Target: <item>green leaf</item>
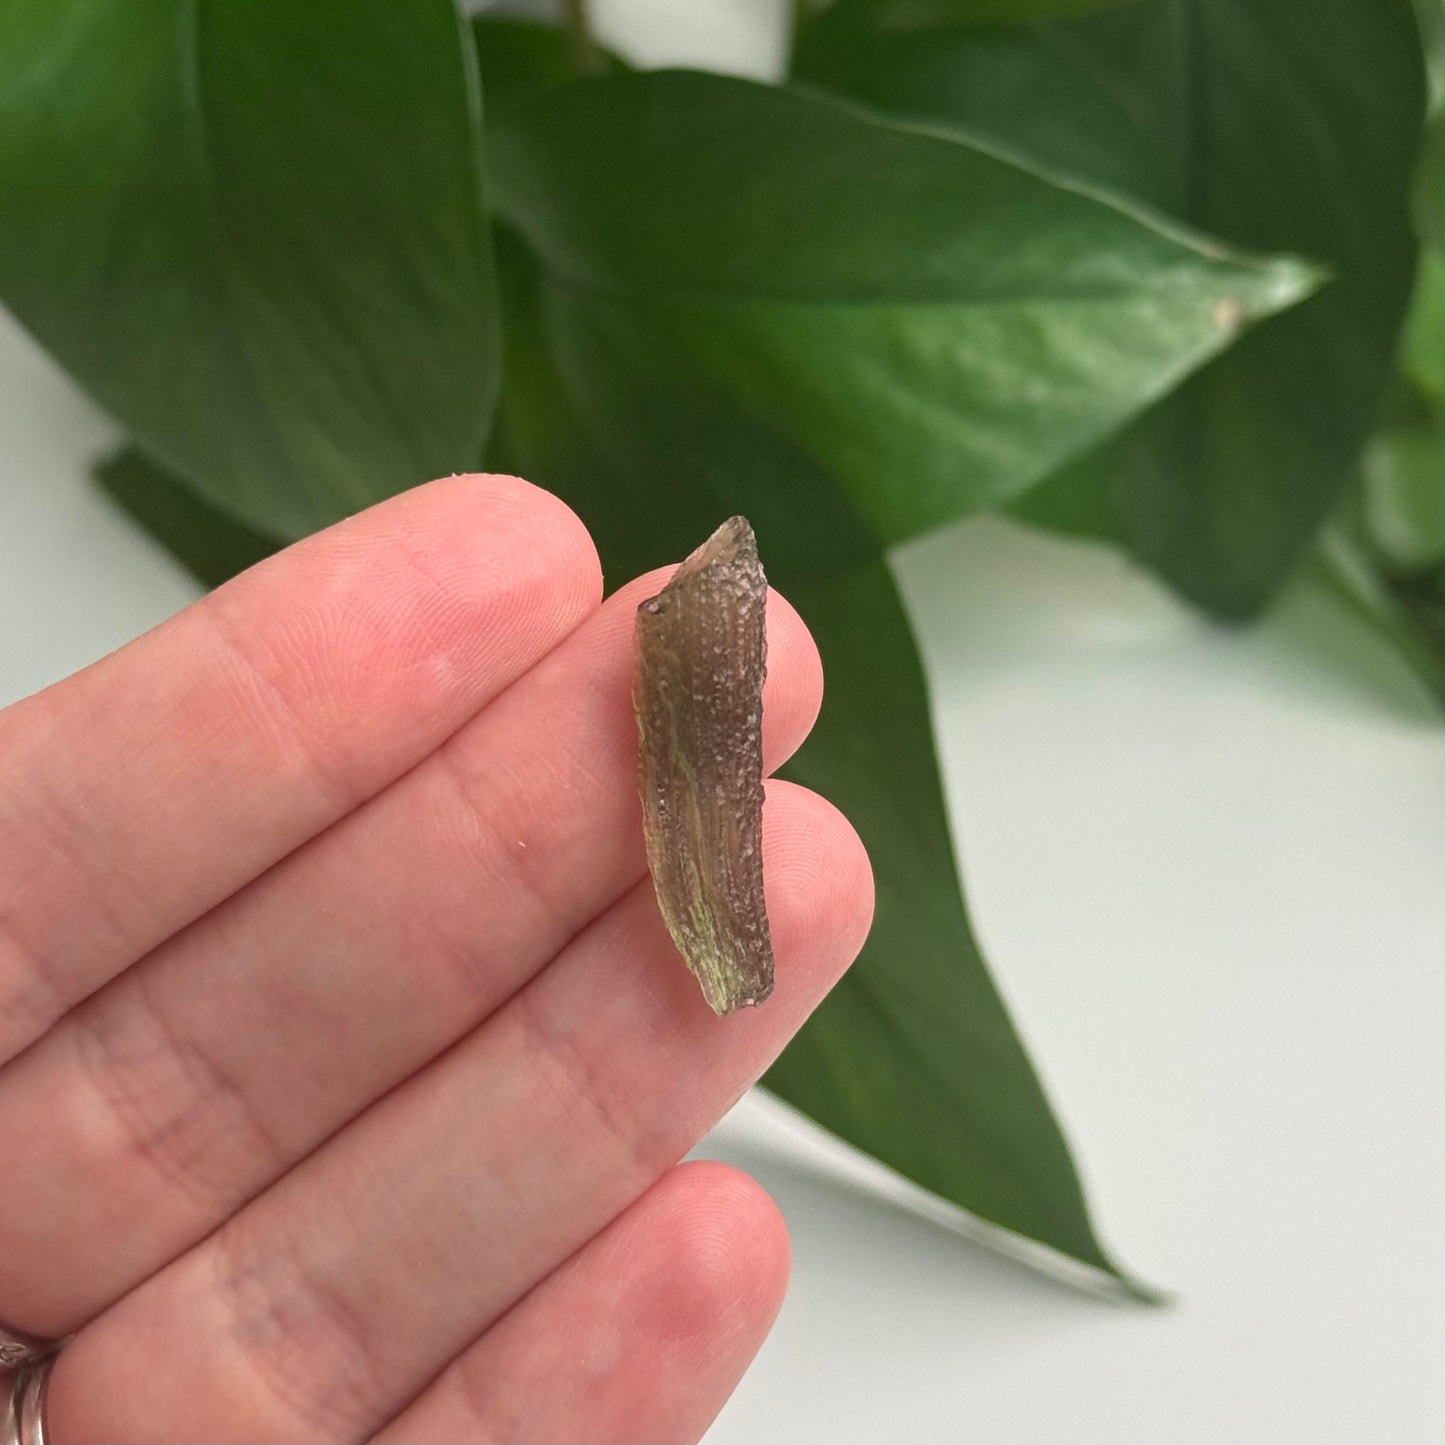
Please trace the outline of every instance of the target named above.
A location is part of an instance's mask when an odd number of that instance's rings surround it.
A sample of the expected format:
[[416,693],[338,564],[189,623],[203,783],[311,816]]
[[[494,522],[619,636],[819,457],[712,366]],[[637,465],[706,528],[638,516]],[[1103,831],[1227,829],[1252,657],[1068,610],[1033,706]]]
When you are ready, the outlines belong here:
[[403,487],[476,464],[487,433],[497,377],[492,265],[480,190],[479,101],[473,46],[450,0],[390,0],[384,4],[247,0],[0,0],[0,297],[55,357],[161,461],[227,514],[267,533],[294,538]]
[[946,127],[958,134],[987,137],[1019,154],[1167,210],[1183,211],[1179,155],[1190,145],[1189,119],[1180,103],[1175,35],[1165,21],[1165,5],[1113,7],[1078,23],[974,31],[940,21],[891,33],[842,7],[820,21],[794,59],[802,80],[866,103],[882,113]]
[[[1427,113],[1431,120],[1438,123],[1445,108],[1445,9],[1440,0],[1413,0],[1425,60],[1427,84]],[[1437,217],[1435,225],[1441,224]]]
[[[491,124],[548,89],[576,79],[580,75],[574,38],[559,26],[539,21],[484,13],[474,16],[471,23],[478,56],[487,121]],[[594,45],[590,56],[599,73],[615,73],[629,69],[619,56]]]
[[1389,394],[1383,422],[1366,447],[1357,484],[1322,537],[1315,558],[1315,571],[1402,654],[1433,693],[1445,702],[1445,407],[1438,398],[1428,399],[1402,380]]
[[1445,408],[1406,402],[1395,417],[1370,440],[1362,461],[1360,515],[1364,533],[1381,559],[1398,572],[1414,572],[1445,559]]
[[1426,127],[1418,156],[1411,200],[1412,218],[1418,235],[1423,244],[1438,252],[1445,244],[1445,115],[1437,113]]
[[[1416,165],[1412,199],[1412,218],[1421,246],[1415,282],[1402,338],[1401,365],[1413,383],[1428,396],[1438,400],[1445,396],[1445,117],[1439,112],[1438,105],[1424,133]],[[1438,87],[1442,28],[1439,5],[1432,1],[1435,19],[1433,29],[1427,30],[1427,54],[1433,58],[1432,90]]]
[[991,26],[1014,24],[1066,15],[1075,15],[1118,4],[1121,0],[840,0],[830,13],[830,19],[849,21],[855,18],[883,30],[906,30],[943,24]]
[[1445,254],[1438,250],[1425,249],[1421,251],[1415,284],[1402,337],[1401,364],[1407,376],[1425,395],[1438,400],[1445,396]]
[[1121,188],[1237,244],[1319,257],[1336,279],[1310,302],[1254,331],[1136,426],[1051,484],[1101,497],[1037,503],[1044,513],[1097,519],[1108,510],[1114,531],[1185,594],[1218,614],[1246,615],[1259,607],[1306,552],[1353,474],[1388,380],[1415,259],[1405,207],[1424,103],[1419,40],[1408,0],[1153,0],[1080,18],[989,34],[956,27],[892,35],[818,23],[797,59],[806,76],[894,113],[992,139],[1090,180]]
[[[769,571],[795,576],[830,570],[879,554],[879,546],[848,497],[822,467],[777,430],[747,414],[683,353],[663,345],[654,331],[628,310],[596,298],[575,296],[546,275],[540,279],[536,323],[549,349],[549,365],[559,373],[578,428],[611,465],[606,491],[588,518],[604,557],[630,558],[629,572],[671,555],[688,535],[706,535],[721,515],[743,512],[768,539]],[[500,440],[510,453],[517,434],[516,424],[503,427]]]
[[1094,1233],[1078,1175],[1055,1117],[996,990],[968,923],[942,799],[923,672],[904,607],[886,563],[878,559],[825,578],[791,583],[789,594],[819,641],[826,667],[826,700],[818,727],[786,773],[830,798],[854,821],[870,850],[879,884],[874,929],[864,953],[769,1072],[766,1084],[816,1121],[928,1189],[986,1219],[1126,1281]]
[[1095,1237],[1066,1144],[987,973],[967,924],[945,816],[922,671],[899,597],[880,552],[843,492],[795,445],[739,410],[682,356],[656,353],[626,331],[609,308],[598,318],[557,287],[518,240],[504,234],[498,243],[507,322],[506,379],[497,438],[504,463],[554,489],[578,510],[597,538],[609,577],[618,578],[682,557],[722,516],[745,511],[756,527],[769,575],[801,610],[819,644],[827,676],[826,701],[814,734],[787,771],[843,806],[871,851],[877,882],[877,917],[869,942],[850,975],[775,1065],[768,1084],[830,1129],[958,1205],[1110,1273],[1118,1273]]
[[191,488],[150,461],[134,447],[124,448],[96,466],[97,483],[145,530],[155,537],[206,587],[215,587],[281,548],[285,543],[249,530],[204,503]]
[[472,31],[478,57],[484,104],[489,123],[550,87],[576,79],[577,71],[570,38],[560,27],[533,20],[484,13],[471,18]]
[[1442,93],[1445,89],[1445,21],[1439,0],[1416,0],[1429,79],[1429,116],[1416,160],[1410,212],[1422,249],[1402,340],[1401,364],[1407,375],[1428,397],[1445,398],[1445,115],[1442,111]]
[[1235,338],[1242,326],[1298,300],[1315,282],[1297,262],[1240,257],[1083,190],[1061,185],[982,146],[875,118],[818,98],[719,76],[674,72],[607,77],[550,91],[492,133],[495,204],[547,262],[550,324],[560,332],[586,330],[596,346],[622,350],[663,379],[680,370],[729,404],[739,423],[769,434],[838,484],[872,536],[886,543],[1017,494],[1128,419]]

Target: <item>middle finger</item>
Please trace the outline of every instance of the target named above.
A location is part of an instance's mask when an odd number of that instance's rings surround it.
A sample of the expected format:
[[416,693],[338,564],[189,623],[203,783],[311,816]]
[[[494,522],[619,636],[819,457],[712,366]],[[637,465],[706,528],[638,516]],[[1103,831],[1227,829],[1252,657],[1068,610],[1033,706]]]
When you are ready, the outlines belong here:
[[[68,1333],[201,1237],[360,1110],[482,1020],[643,874],[630,695],[633,611],[665,573],[626,587],[438,753],[392,788],[167,944],[84,1005],[0,1076],[0,1135],[25,1164],[0,1192],[0,1300],[7,1323],[43,1336]],[[812,641],[792,608],[770,593],[768,617],[772,663],[765,702],[764,755],[774,767],[802,740],[815,716],[821,683]]]

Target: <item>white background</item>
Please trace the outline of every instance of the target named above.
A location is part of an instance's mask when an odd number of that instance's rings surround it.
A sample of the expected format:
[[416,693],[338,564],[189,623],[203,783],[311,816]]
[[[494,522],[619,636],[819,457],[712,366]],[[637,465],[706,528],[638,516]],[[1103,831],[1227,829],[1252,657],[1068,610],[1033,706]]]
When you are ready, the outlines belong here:
[[[1431,699],[1329,598],[1301,584],[1260,628],[1234,635],[1209,629],[1113,555],[984,521],[910,547],[899,565],[932,675],[945,773],[975,919],[997,975],[1077,1146],[1105,1236],[1133,1270],[1179,1293],[1166,1310],[1100,1301],[1035,1272],[898,1203],[886,1186],[763,1100],[746,1099],[701,1150],[751,1169],[783,1205],[794,1239],[794,1284],[772,1339],[709,1437],[713,1445],[955,1441],[968,1445],[1407,1444],[1445,1441],[1445,1128],[1445,731]],[[86,467],[117,433],[2,315],[0,319],[0,704],[27,694],[125,641],[197,595],[186,576],[89,486]],[[718,59],[762,71],[776,50],[775,6],[739,0],[642,5],[604,4],[604,22],[651,60]]]

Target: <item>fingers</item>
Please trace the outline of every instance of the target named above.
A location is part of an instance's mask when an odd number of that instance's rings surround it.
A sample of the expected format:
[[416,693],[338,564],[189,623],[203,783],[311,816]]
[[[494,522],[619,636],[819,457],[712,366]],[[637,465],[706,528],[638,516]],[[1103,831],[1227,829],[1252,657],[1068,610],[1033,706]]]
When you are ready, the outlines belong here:
[[595,553],[581,523],[555,498],[513,477],[448,478],[386,502],[264,562],[136,642],[55,687],[0,712],[0,755],[5,761],[5,788],[0,794],[0,1062],[12,1057],[71,1007],[131,962],[405,771],[557,642],[597,603],[601,583]]
[[[719,1021],[710,1013],[662,927],[648,883],[639,884],[469,1038],[378,1103],[223,1228],[85,1328],[63,1355],[51,1382],[55,1439],[347,1439],[379,1429],[452,1357],[649,1187],[763,1071],[857,952],[871,912],[871,881],[861,844],[837,812],[805,790],[773,784],[765,817],[764,848],[778,968],[777,988],[767,1006]],[[136,1361],[156,1362],[144,1396],[135,1391]]]
[[697,1162],[673,1168],[617,1220],[533,1290],[458,1358],[376,1437],[378,1445],[492,1441],[577,1442],[695,1441],[701,1436],[741,1378],[771,1327],[785,1292],[789,1255],[786,1229],[774,1203],[755,1182],[726,1166]]
[[[510,996],[645,872],[636,781],[636,728],[630,700],[635,606],[666,574],[654,574],[621,591],[456,735],[442,751],[139,964],[73,1013],[0,1077],[0,1134],[27,1166],[0,1194],[0,1302],[10,1323],[47,1335],[69,1332],[186,1248],[386,1090],[433,1058]],[[775,594],[769,598],[770,670],[764,709],[765,755],[774,767],[801,742],[817,713],[821,683],[816,649],[797,614]]]

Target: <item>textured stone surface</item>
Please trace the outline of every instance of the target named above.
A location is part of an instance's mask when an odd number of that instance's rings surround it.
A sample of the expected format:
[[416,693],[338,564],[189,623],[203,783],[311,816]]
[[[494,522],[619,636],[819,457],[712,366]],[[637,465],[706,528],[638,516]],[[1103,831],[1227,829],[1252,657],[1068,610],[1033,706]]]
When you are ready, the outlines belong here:
[[637,616],[638,665],[634,698],[639,728],[640,782],[648,859],[663,919],[710,1006],[719,1014],[766,1001],[773,988],[773,954],[764,900],[761,844],[762,776],[761,719],[766,647],[765,616],[766,584],[751,527],[744,518],[734,516],[684,561],[662,592],[639,605]]

